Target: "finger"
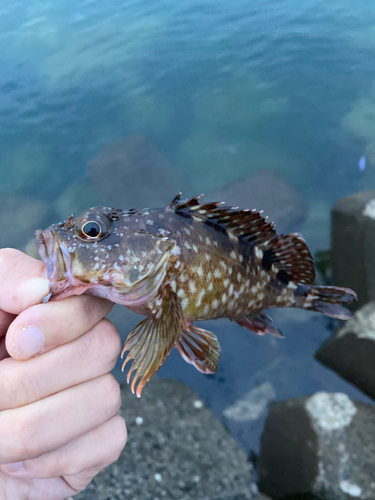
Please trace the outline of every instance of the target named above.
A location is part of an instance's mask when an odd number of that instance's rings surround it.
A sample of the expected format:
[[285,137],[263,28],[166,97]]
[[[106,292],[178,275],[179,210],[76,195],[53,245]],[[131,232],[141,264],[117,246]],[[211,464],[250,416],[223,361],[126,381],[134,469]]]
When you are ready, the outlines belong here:
[[29,306],[40,303],[49,291],[49,282],[45,277],[45,264],[15,249],[5,248],[7,249],[0,249],[0,274],[1,278],[0,289],[0,309],[13,314],[18,314]]
[[89,296],[73,296],[60,301],[35,305],[20,313],[10,326],[6,338],[6,346],[9,353],[14,359],[26,359],[69,342],[85,333],[103,318],[113,307],[113,303],[105,299]]
[[[37,458],[13,464],[0,465],[0,467],[5,473],[20,477],[37,478],[42,478],[47,479],[61,476],[65,476],[65,480],[75,489],[80,489],[82,478],[74,477],[80,474],[95,469],[101,470],[117,460],[126,443],[127,437],[126,425],[124,420],[121,416],[116,415],[98,427],[57,449],[44,454]],[[101,446],[97,445],[101,442]]]
[[1,361],[6,358],[10,356],[9,355],[6,349],[5,344],[5,339],[4,337],[0,337],[0,361]]
[[0,337],[5,336],[6,333],[10,325],[15,318],[16,316],[13,314],[8,313],[4,311],[0,310]]
[[72,440],[77,438],[102,424],[118,412],[121,404],[121,397],[119,385],[111,374],[107,374],[95,379],[73,387],[44,399],[20,408],[0,412],[0,464],[6,464],[35,458],[43,454],[59,448]]
[[114,325],[107,319],[103,319],[88,332],[75,340],[58,348],[24,362],[17,361],[11,358],[0,363],[0,379],[2,383],[2,389],[0,393],[0,411],[24,406],[57,393],[81,383],[96,378],[109,372],[113,369],[121,349],[121,340],[118,332]]

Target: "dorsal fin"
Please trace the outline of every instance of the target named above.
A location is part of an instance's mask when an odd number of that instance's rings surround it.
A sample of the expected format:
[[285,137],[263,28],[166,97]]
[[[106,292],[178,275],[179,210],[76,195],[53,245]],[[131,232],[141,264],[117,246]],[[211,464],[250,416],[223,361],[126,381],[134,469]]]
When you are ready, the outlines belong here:
[[262,266],[267,272],[271,270],[272,265],[278,270],[275,276],[280,283],[286,285],[291,281],[297,283],[312,284],[315,279],[315,270],[312,256],[302,236],[298,233],[293,233],[286,235],[277,235],[274,228],[274,224],[267,222],[265,217],[262,217],[262,211],[250,210],[242,210],[237,207],[223,207],[221,202],[202,204],[198,203],[202,195],[190,199],[180,200],[181,192],[172,201],[169,208],[186,217],[192,217],[200,219],[220,231],[232,234],[252,245],[258,246],[263,251]]
[[223,207],[221,202],[215,202],[201,205],[198,201],[202,195],[186,200],[180,200],[180,192],[172,201],[169,207],[177,213],[186,217],[192,217],[200,219],[209,225],[220,231],[229,232],[247,242],[257,244],[265,243],[275,236],[274,224],[266,221],[266,218],[262,217],[262,212],[246,209],[242,210],[237,207]]

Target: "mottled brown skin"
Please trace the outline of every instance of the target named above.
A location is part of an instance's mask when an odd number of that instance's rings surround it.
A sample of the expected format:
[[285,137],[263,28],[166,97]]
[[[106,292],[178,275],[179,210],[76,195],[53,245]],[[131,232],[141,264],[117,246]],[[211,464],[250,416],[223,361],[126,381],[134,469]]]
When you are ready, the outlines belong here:
[[355,293],[348,289],[332,287],[313,287],[315,273],[311,255],[300,234],[276,235],[274,228],[258,212],[222,206],[219,202],[200,206],[198,198],[182,201],[178,195],[166,209],[118,210],[102,207],[90,209],[77,218],[72,217],[43,231],[36,231],[37,245],[47,267],[51,299],[57,300],[73,294],[86,293],[105,297],[147,317],[129,335],[122,354],[129,351],[124,363],[133,360],[127,379],[136,371],[132,384],[133,393],[138,380],[137,393],[138,397],[144,386],[164,362],[173,347],[177,348],[185,360],[204,373],[212,373],[216,371],[220,355],[220,345],[213,334],[194,326],[193,321],[208,319],[228,318],[261,335],[267,332],[282,336],[270,318],[263,313],[263,309],[275,307],[301,307],[344,319],[350,316],[350,312],[339,304],[355,299]]

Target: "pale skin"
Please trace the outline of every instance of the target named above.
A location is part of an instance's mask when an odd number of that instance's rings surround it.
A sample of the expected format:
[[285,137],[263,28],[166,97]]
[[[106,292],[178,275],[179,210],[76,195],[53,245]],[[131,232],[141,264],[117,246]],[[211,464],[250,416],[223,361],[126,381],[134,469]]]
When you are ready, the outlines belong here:
[[[126,443],[127,435],[124,419],[118,415],[121,402],[119,385],[110,373],[115,364],[121,348],[120,337],[114,325],[104,318],[114,304],[98,297],[75,296],[41,305],[41,300],[48,290],[48,282],[44,277],[44,264],[16,250],[0,249],[0,498],[6,500],[62,500],[79,492],[106,466],[116,461]],[[38,355],[30,355],[29,326],[37,327],[41,333],[42,349]]]

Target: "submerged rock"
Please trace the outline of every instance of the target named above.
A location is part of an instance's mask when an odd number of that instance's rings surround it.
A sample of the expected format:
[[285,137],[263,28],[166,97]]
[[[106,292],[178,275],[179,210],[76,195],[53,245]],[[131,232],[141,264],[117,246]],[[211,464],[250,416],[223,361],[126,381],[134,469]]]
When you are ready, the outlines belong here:
[[122,208],[150,208],[166,206],[178,192],[184,189],[184,193],[188,195],[189,189],[188,184],[182,173],[176,169],[167,157],[150,139],[143,135],[133,135],[122,138],[103,146],[99,152],[87,165],[86,170],[89,177],[101,193],[107,197],[111,206]]
[[110,466],[97,476],[84,492],[74,497],[74,500],[116,500],[124,498],[143,500],[165,499],[172,500],[213,500],[217,499],[250,500],[257,498],[257,489],[254,480],[254,472],[245,455],[228,433],[194,391],[179,381],[157,379],[150,382],[144,390],[140,399],[132,395],[127,384],[122,387],[123,404],[121,414],[125,417],[128,429],[128,442],[118,461]]
[[336,203],[332,209],[331,239],[332,277],[335,285],[348,287],[354,290],[358,296],[358,302],[354,302],[351,306],[351,310],[360,308],[371,300],[375,300],[375,190],[359,192],[342,199]]
[[6,194],[11,193],[33,193],[43,179],[49,175],[53,169],[53,163],[49,155],[36,147],[26,146],[22,146],[10,153],[3,158],[0,163],[0,191]]
[[221,189],[209,193],[204,197],[208,201],[225,201],[226,204],[236,206],[243,208],[255,209],[264,211],[264,216],[268,216],[270,221],[275,221],[277,233],[285,233],[297,231],[305,219],[307,211],[307,204],[303,197],[289,185],[277,171],[270,169],[264,169],[249,175],[236,182],[225,185]]
[[34,200],[19,196],[0,195],[0,226],[2,229],[0,235],[0,248],[12,247],[23,250],[33,236],[35,230],[39,227],[43,227],[45,221],[48,214],[48,206],[45,202],[38,200]]
[[315,354],[316,358],[331,369],[333,370],[373,398],[375,398],[375,366],[374,362],[375,356],[375,301],[368,304],[358,311],[352,319],[348,320],[340,330],[326,341]]
[[259,486],[261,491],[275,499],[294,499],[301,498],[323,500],[335,500],[370,499],[375,498],[374,472],[375,468],[375,407],[351,400],[345,394],[320,392],[310,397],[291,400],[272,404],[262,438],[259,468]]

